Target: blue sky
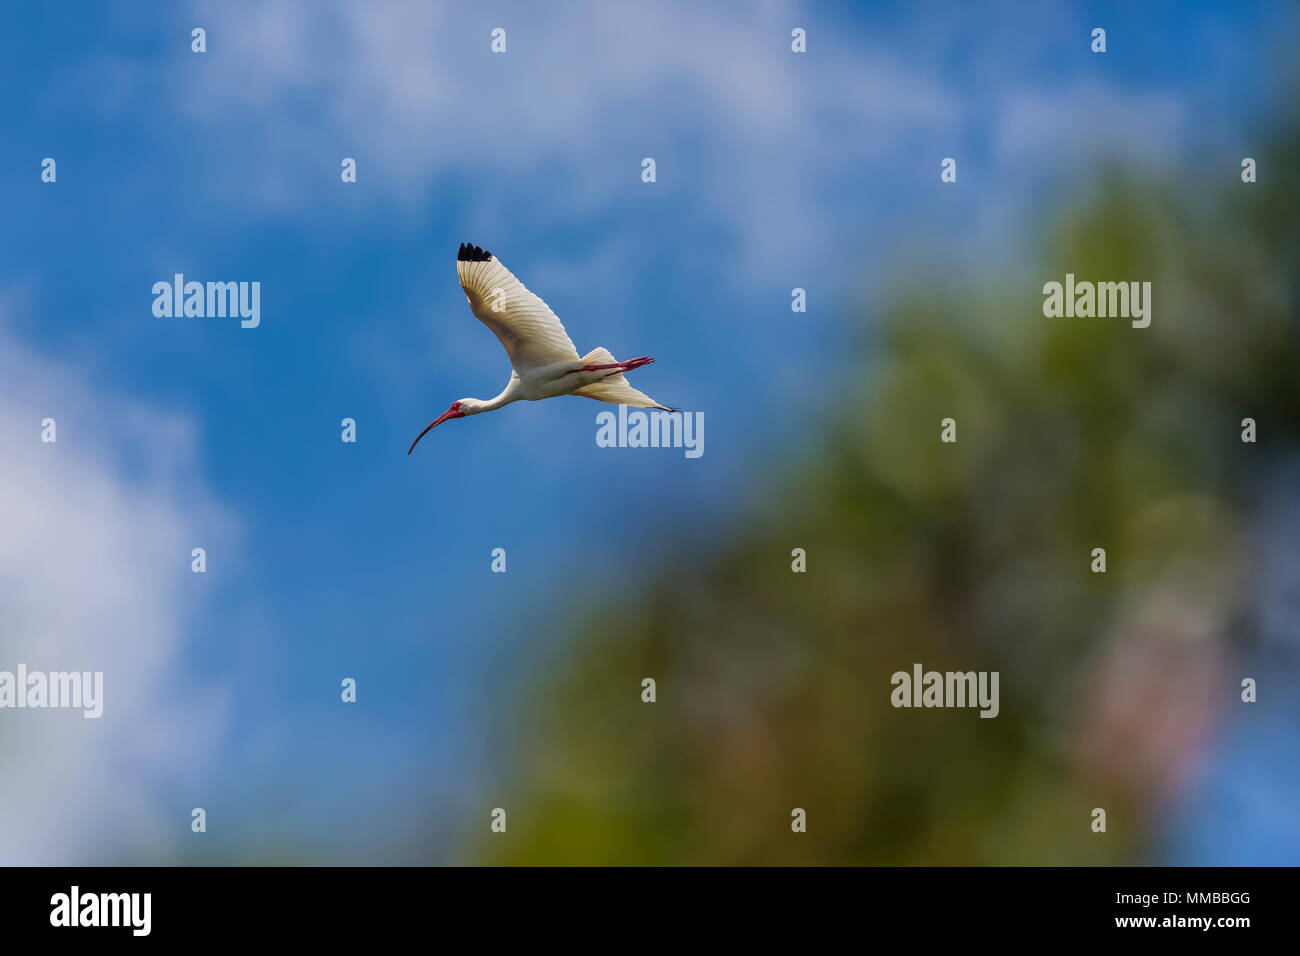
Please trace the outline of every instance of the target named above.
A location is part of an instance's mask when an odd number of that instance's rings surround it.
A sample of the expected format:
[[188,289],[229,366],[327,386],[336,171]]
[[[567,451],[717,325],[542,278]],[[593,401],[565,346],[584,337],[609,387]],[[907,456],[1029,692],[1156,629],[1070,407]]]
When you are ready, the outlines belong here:
[[[0,557],[35,626],[0,637],[17,653],[100,657],[134,697],[65,762],[30,751],[31,786],[0,805],[29,809],[88,766],[99,784],[58,804],[84,821],[70,829],[51,818],[0,847],[0,860],[66,862],[174,855],[171,814],[184,824],[193,805],[243,832],[330,833],[347,852],[387,853],[435,797],[455,802],[488,760],[481,735],[534,648],[564,639],[565,618],[546,609],[593,600],[648,565],[671,523],[726,526],[760,479],[812,438],[857,330],[846,322],[904,256],[929,256],[946,275],[976,268],[1016,242],[1020,216],[1077,185],[1072,175],[1098,154],[1151,166],[1237,164],[1252,120],[1268,105],[1269,50],[1285,7],[1258,3],[949,4],[369,4],[365,3],[29,5],[0,30],[0,87],[7,91],[0,178],[6,225],[0,292],[4,449],[34,523]],[[570,399],[526,405],[438,429],[408,458],[409,440],[456,397],[496,395],[509,372],[503,351],[470,314],[455,278],[454,249],[467,239],[490,249],[561,316],[578,348],[658,358],[633,381],[662,402],[706,413],[705,456],[693,461],[670,449],[614,453],[595,445],[597,404]],[[192,280],[261,282],[262,323],[153,317],[151,286],[179,271]],[[58,419],[57,465],[32,438],[46,414]],[[958,189],[937,182],[942,157],[959,158]],[[358,678],[358,706],[337,703],[341,677]],[[84,603],[85,618],[43,617],[62,602]],[[1091,55],[1088,32],[1106,26],[1110,52]],[[189,574],[189,551],[207,547],[208,573]],[[790,289],[808,289],[809,312],[790,313]],[[489,573],[492,548],[507,549],[508,574]],[[488,52],[492,28],[507,29],[507,54]],[[808,29],[808,53],[790,53],[794,26]],[[343,417],[359,423],[355,446],[338,440]],[[357,159],[358,183],[340,182],[342,157]],[[58,183],[40,183],[43,157],[57,159]],[[192,27],[207,29],[207,53],[190,52]],[[150,806],[122,825],[108,807]],[[656,158],[658,182],[640,181],[644,156]]]

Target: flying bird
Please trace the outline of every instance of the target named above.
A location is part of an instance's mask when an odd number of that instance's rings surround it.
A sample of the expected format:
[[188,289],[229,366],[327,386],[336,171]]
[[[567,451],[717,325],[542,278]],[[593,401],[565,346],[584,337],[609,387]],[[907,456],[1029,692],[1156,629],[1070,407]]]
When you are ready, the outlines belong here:
[[491,411],[520,400],[532,401],[569,394],[611,403],[674,412],[631,386],[623,373],[651,364],[655,360],[647,355],[619,362],[605,347],[596,348],[581,358],[556,314],[541,299],[527,289],[495,256],[473,244],[461,244],[457,259],[457,273],[473,314],[497,336],[509,356],[513,372],[503,392],[491,399],[464,398],[452,403],[450,408],[426,427],[409,447],[408,456],[424,435],[445,421]]

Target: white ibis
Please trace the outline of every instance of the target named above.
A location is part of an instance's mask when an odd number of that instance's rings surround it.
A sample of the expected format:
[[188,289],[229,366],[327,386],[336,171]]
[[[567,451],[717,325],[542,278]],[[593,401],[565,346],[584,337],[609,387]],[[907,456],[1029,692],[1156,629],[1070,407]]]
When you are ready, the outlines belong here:
[[490,253],[474,245],[461,244],[457,259],[457,273],[473,314],[497,336],[510,358],[512,373],[504,391],[490,400],[466,398],[453,402],[449,409],[426,427],[410,446],[408,456],[426,433],[447,420],[491,411],[520,400],[532,401],[569,394],[632,407],[677,411],[659,404],[630,385],[623,373],[652,363],[655,359],[644,356],[618,362],[608,350],[600,346],[581,358],[557,316],[540,298],[531,292]]

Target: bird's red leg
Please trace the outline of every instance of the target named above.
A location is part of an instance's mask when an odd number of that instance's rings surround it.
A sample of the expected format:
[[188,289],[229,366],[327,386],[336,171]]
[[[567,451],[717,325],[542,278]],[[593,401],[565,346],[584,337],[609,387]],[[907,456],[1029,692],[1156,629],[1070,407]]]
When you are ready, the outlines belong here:
[[652,357],[645,356],[610,364],[584,366],[580,369],[572,370],[569,374],[578,371],[594,371],[612,369],[618,369],[614,374],[632,370],[655,362]]

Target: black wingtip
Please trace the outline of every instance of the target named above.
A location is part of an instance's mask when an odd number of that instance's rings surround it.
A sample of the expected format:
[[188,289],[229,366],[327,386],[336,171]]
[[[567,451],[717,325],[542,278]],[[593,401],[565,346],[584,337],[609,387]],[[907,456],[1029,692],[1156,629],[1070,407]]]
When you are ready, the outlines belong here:
[[458,261],[481,262],[490,260],[493,258],[491,253],[482,249],[475,245],[467,243],[461,243],[458,255]]

